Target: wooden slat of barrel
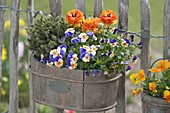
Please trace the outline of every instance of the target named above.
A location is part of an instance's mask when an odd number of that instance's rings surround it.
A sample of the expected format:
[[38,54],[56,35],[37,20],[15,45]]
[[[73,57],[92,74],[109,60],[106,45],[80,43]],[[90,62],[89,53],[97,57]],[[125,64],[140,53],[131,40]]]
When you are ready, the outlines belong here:
[[[33,91],[34,98],[43,102],[48,105],[55,107],[59,107],[63,108],[65,106],[72,108],[73,107],[78,109],[82,109],[83,107],[83,84],[72,83],[64,81],[63,81],[66,85],[70,87],[70,91],[69,91],[66,93],[61,93],[53,91],[49,88],[49,83],[57,80],[46,78],[41,76],[37,76],[34,74],[33,73],[33,77],[34,93]],[[61,69],[54,67],[50,67],[43,64],[38,61],[32,60],[31,61],[31,62],[33,69],[31,69],[39,73],[43,73],[45,75],[49,77],[57,77],[70,80],[83,80],[83,71],[79,70],[76,70],[72,71],[68,69]],[[60,105],[62,106],[57,106]],[[60,81],[62,81],[61,79]],[[59,97],[61,98],[58,98]]]

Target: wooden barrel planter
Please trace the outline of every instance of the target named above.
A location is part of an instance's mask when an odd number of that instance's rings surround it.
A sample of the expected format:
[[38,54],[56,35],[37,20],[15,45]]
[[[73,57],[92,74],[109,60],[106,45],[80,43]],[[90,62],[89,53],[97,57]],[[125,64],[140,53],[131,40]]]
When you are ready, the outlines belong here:
[[167,103],[166,100],[160,98],[156,98],[152,96],[150,96],[144,93],[142,93],[142,110],[143,112],[141,113],[170,113],[170,103]]
[[103,75],[97,76],[99,75],[93,76],[85,76],[83,70],[71,70],[64,68],[61,69],[53,66],[53,67],[46,66],[46,65],[36,60],[33,56],[33,55],[29,58],[31,59],[30,72],[30,76],[32,76],[33,98],[36,102],[44,105],[65,109],[69,109],[77,111],[88,111],[86,112],[104,111],[113,108],[117,103],[118,88],[119,84],[119,79],[121,78],[122,74],[117,75],[112,78]]

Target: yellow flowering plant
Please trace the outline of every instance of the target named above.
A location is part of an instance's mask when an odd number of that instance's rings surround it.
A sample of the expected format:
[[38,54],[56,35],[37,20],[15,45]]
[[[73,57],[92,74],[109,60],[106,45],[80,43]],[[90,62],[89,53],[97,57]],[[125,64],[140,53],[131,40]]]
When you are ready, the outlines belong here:
[[[149,69],[148,72],[147,77],[145,74],[143,70],[141,70],[137,73],[131,74],[130,77],[131,82],[135,85],[139,85],[139,86],[138,88],[132,89],[132,95],[135,96],[136,96],[142,91],[147,94],[151,96],[161,98],[166,99],[167,102],[170,102],[170,62],[167,60],[158,60],[157,66]],[[142,84],[140,85],[138,84]]]
[[111,72],[109,71],[114,69],[115,74],[119,73],[120,71],[124,71],[124,69],[129,70],[132,68],[128,65],[129,61],[136,62],[138,57],[132,53],[135,48],[142,48],[142,42],[135,43],[133,35],[127,35],[119,31],[119,29],[111,27],[111,25],[115,25],[117,22],[117,17],[115,12],[111,10],[106,10],[101,13],[99,17],[89,17],[85,18],[83,13],[79,10],[74,9],[67,12],[65,19],[62,17],[52,17],[54,16],[43,17],[36,21],[34,25],[31,26],[27,31],[32,38],[29,40],[29,49],[33,50],[35,58],[45,64],[49,66],[55,66],[59,68],[67,68],[71,70],[77,69],[84,70],[86,76],[93,75],[93,76],[102,74],[106,75]]

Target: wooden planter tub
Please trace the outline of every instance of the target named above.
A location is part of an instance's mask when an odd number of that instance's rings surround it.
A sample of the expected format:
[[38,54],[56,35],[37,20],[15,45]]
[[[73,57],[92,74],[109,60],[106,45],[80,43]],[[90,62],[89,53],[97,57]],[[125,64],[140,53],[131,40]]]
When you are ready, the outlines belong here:
[[44,64],[36,60],[33,56],[33,55],[29,58],[31,59],[30,72],[30,76],[32,76],[33,96],[34,101],[41,104],[49,106],[54,107],[65,109],[69,109],[77,111],[90,111],[88,112],[97,111],[104,111],[112,108],[115,107],[117,99],[119,80],[121,78],[122,74],[117,75],[112,78],[103,75],[97,76],[86,76],[82,74],[85,73],[81,70],[71,70],[64,68],[61,69],[53,66],[51,67],[47,66]]
[[142,110],[143,112],[141,113],[170,113],[170,103],[167,103],[166,100],[160,98],[156,98],[152,96],[150,96],[144,93],[142,93]]

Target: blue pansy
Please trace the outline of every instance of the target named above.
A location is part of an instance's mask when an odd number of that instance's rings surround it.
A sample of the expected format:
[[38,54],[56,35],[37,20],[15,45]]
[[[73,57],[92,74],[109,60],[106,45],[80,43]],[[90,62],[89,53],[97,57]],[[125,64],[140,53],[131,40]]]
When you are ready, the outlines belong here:
[[63,36],[60,40],[59,42],[61,43],[65,41],[65,37]]
[[97,73],[99,75],[101,75],[102,71],[100,70],[98,70]]
[[64,51],[65,53],[67,48],[66,44],[63,44],[57,47],[59,48],[56,49],[60,49]]
[[80,47],[80,53],[85,53],[86,51],[87,50],[82,47]]
[[141,46],[142,46],[142,42],[141,41],[136,45]]
[[100,43],[104,43],[105,41],[105,39],[103,37],[101,40],[100,38]]
[[129,47],[130,43],[129,39],[125,38],[127,39],[124,39],[128,45]]
[[74,33],[68,32],[66,33],[65,34],[65,35],[67,38],[75,36],[74,35]]
[[127,66],[126,71],[127,71],[131,70],[131,66]]
[[94,33],[90,31],[86,33],[88,34],[87,35],[91,37],[95,36],[94,35]]
[[116,34],[118,30],[118,28],[114,28],[113,34]]
[[109,43],[115,43],[116,41],[116,39],[114,39],[110,38],[109,41]]
[[89,72],[85,71],[84,74],[87,76],[89,76]]
[[130,35],[131,41],[132,42],[134,42],[134,35]]
[[112,53],[112,52],[111,50],[108,54],[109,57]]
[[92,72],[92,76],[95,76],[97,72],[95,72],[97,71],[93,69]]
[[71,44],[75,44],[76,43],[81,42],[81,38],[77,37],[75,37],[71,40]]

